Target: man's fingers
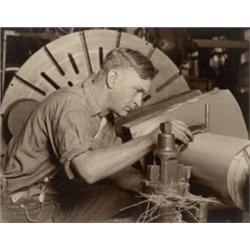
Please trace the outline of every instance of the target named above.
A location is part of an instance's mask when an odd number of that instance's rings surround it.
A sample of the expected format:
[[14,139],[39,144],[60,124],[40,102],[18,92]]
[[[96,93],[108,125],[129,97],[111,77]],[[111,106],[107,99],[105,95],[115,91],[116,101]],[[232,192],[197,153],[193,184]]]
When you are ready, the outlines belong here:
[[188,145],[188,144],[191,140],[187,134],[181,129],[177,127],[175,127],[172,132],[173,132],[174,135],[176,139],[177,139],[186,145]]
[[172,123],[172,127],[173,131],[176,129],[178,129],[187,135],[187,137],[191,140],[193,140],[193,135],[192,133],[185,123],[177,121],[173,121]]
[[179,124],[186,125],[185,122],[179,120],[171,119],[170,122],[173,123]]
[[189,128],[187,126],[183,127],[177,127],[184,132],[192,142],[193,138],[193,135]]
[[[193,135],[189,128],[188,127],[184,122],[177,120],[172,120],[168,121],[172,124],[172,132],[177,140],[178,140],[187,146],[189,143],[189,142],[193,140]],[[158,141],[158,134],[160,133],[160,129],[158,128],[152,132],[151,131],[151,135],[154,141],[154,143],[157,143]]]

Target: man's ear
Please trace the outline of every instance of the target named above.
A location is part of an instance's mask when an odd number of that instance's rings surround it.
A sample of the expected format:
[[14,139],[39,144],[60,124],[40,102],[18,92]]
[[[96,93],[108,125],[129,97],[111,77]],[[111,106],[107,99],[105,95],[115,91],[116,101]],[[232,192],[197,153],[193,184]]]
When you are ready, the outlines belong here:
[[117,82],[118,77],[118,73],[114,70],[110,70],[107,75],[106,81],[107,85],[107,87],[111,89],[112,88],[114,87]]

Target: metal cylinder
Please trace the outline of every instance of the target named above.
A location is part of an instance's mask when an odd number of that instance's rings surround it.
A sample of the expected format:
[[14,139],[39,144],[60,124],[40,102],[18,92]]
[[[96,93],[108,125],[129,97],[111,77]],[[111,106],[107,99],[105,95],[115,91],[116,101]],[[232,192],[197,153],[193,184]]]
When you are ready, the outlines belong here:
[[178,180],[178,168],[177,155],[177,151],[175,147],[175,139],[173,134],[172,133],[172,125],[169,123],[163,123],[160,125],[161,131],[161,132],[158,136],[158,146],[155,152],[155,156],[160,160],[160,180],[163,185],[169,185],[172,183],[176,183]]
[[205,126],[208,131],[209,129],[209,116],[210,108],[209,104],[205,104]]
[[245,207],[244,202],[245,197],[244,188],[246,182],[249,178],[249,172],[250,166],[249,162],[242,152],[246,152],[249,157],[250,153],[250,141],[248,140],[208,133],[196,134],[193,140],[184,151],[179,153],[178,157],[179,161],[185,165],[192,166],[192,174],[199,183],[211,188],[217,193],[224,198],[224,200],[242,209]]

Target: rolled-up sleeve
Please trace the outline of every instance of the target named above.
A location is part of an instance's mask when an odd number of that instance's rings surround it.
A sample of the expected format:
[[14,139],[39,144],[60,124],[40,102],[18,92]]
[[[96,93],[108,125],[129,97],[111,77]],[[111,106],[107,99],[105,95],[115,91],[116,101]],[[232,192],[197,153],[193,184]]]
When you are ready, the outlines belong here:
[[73,179],[74,176],[70,168],[70,164],[72,160],[79,155],[84,153],[89,150],[93,146],[94,142],[93,135],[92,136],[93,130],[92,125],[90,121],[90,116],[88,111],[82,103],[71,97],[64,101],[64,104],[56,108],[55,115],[54,113],[55,118],[52,123],[53,123],[52,134],[53,132],[52,139],[53,147],[62,167],[63,165],[69,179]]

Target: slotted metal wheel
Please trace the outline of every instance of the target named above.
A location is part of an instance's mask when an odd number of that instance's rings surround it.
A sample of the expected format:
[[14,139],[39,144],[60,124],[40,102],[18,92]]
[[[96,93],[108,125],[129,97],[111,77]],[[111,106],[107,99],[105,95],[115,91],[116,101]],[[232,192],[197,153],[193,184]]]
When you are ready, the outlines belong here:
[[[20,105],[23,105],[23,112],[25,113],[27,103],[27,99],[34,100],[39,102],[55,90],[65,86],[71,86],[82,81],[94,72],[98,71],[106,54],[111,50],[117,47],[125,47],[140,51],[144,55],[151,59],[158,72],[154,78],[153,83],[149,92],[143,99],[144,106],[160,101],[174,95],[188,91],[189,87],[184,79],[179,73],[179,71],[175,64],[161,51],[157,48],[153,47],[152,44],[133,35],[124,32],[120,32],[112,30],[96,29],[68,34],[44,46],[30,57],[23,65],[15,75],[11,81],[5,93],[0,109],[1,117],[12,117],[7,112],[13,112],[16,102],[21,110]],[[1,118],[2,133],[4,133],[3,123]],[[12,124],[16,119],[11,119]]]

